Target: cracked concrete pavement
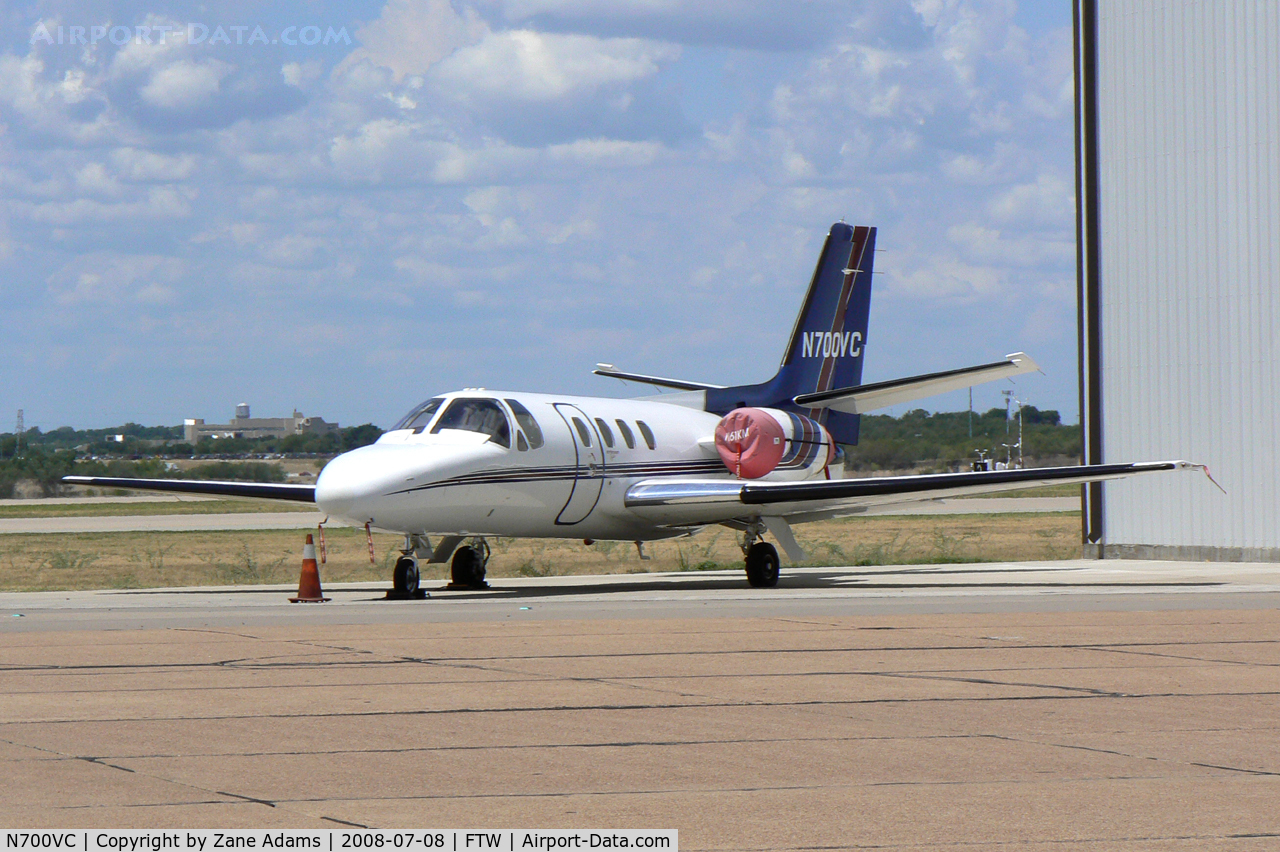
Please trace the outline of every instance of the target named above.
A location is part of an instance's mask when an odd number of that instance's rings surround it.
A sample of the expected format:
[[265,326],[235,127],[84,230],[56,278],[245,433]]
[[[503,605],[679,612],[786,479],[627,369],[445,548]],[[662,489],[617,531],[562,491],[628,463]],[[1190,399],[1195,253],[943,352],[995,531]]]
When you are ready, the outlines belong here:
[[793,579],[790,589],[742,591],[730,577],[647,578],[597,591],[574,577],[510,582],[492,596],[436,594],[425,602],[380,602],[366,586],[335,590],[335,604],[289,607],[281,590],[198,590],[143,594],[73,593],[0,597],[0,822],[6,826],[217,827],[678,827],[682,849],[1275,849],[1280,841],[1280,592],[1277,566],[1256,566],[1213,584],[1204,565],[1102,563],[1074,571],[1072,588],[1050,583],[1051,566],[1029,579],[1029,566],[915,566],[914,588],[859,589],[857,568],[846,586]]

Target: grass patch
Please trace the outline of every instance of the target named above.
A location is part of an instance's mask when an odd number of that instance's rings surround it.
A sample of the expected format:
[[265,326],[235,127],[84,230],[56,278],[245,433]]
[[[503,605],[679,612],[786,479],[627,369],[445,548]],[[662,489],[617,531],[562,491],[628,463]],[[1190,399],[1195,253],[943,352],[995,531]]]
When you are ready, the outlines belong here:
[[[297,582],[305,530],[250,530],[240,531],[142,532],[68,534],[20,534],[0,536],[0,590],[18,591],[198,586]],[[797,539],[812,557],[805,565],[830,566],[987,562],[1080,558],[1080,518],[1078,512],[983,515],[856,517],[796,526]],[[734,532],[714,527],[696,536],[645,544],[650,560],[641,562],[630,542],[599,542],[587,548],[580,540],[490,539],[489,578],[742,569],[742,556]],[[327,529],[328,562],[321,567],[323,581],[387,584],[403,538],[389,535],[375,535],[376,565],[370,565],[363,529]],[[448,566],[421,564],[424,580],[446,579]]]

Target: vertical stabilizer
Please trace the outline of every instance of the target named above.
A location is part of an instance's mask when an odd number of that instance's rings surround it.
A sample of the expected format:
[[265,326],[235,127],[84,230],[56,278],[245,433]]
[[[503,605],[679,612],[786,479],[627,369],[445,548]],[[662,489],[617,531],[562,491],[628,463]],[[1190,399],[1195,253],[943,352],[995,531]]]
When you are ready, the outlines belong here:
[[838,443],[857,443],[859,416],[820,409],[801,409],[791,400],[798,395],[860,385],[867,335],[876,228],[838,223],[832,226],[824,245],[777,374],[766,383],[707,390],[707,410],[719,413],[746,406],[777,408],[803,414],[822,423]]

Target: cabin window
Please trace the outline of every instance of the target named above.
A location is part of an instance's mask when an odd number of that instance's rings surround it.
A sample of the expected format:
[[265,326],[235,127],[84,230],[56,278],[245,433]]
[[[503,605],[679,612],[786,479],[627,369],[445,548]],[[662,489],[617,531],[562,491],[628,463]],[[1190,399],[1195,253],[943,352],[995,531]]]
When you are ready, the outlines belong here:
[[643,421],[637,421],[637,425],[646,444],[650,450],[654,450],[656,446],[654,434],[648,425]]
[[523,432],[517,431],[517,449],[522,452],[529,450],[529,445]]
[[624,441],[628,449],[635,449],[635,444],[634,436],[629,426],[622,419],[616,419],[615,422]]
[[418,434],[425,428],[444,402],[444,398],[433,398],[416,407],[393,427],[392,431],[404,429],[412,429]]
[[587,425],[579,418],[573,417],[572,419],[580,437],[584,447],[591,447],[590,431]]
[[510,449],[510,429],[506,414],[494,399],[480,399],[460,398],[454,400],[439,418],[431,432],[435,434],[447,429],[476,432],[488,435],[491,442]]
[[607,448],[614,448],[614,438],[611,430],[607,423],[602,418],[594,418],[599,430],[603,441]]
[[522,431],[527,435],[529,448],[537,449],[544,445],[543,433],[537,421],[526,407],[514,399],[504,399],[515,417],[517,423]]

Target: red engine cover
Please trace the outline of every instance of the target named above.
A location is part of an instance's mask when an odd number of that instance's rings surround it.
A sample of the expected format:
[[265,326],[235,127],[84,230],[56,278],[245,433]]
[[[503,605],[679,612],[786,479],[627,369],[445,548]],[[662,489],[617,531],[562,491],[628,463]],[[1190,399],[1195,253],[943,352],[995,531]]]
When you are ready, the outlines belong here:
[[766,475],[775,469],[783,457],[786,446],[785,435],[781,426],[773,416],[761,410],[749,408],[736,409],[724,416],[716,428],[715,437],[716,448],[726,467],[740,477],[748,479],[756,479]]

